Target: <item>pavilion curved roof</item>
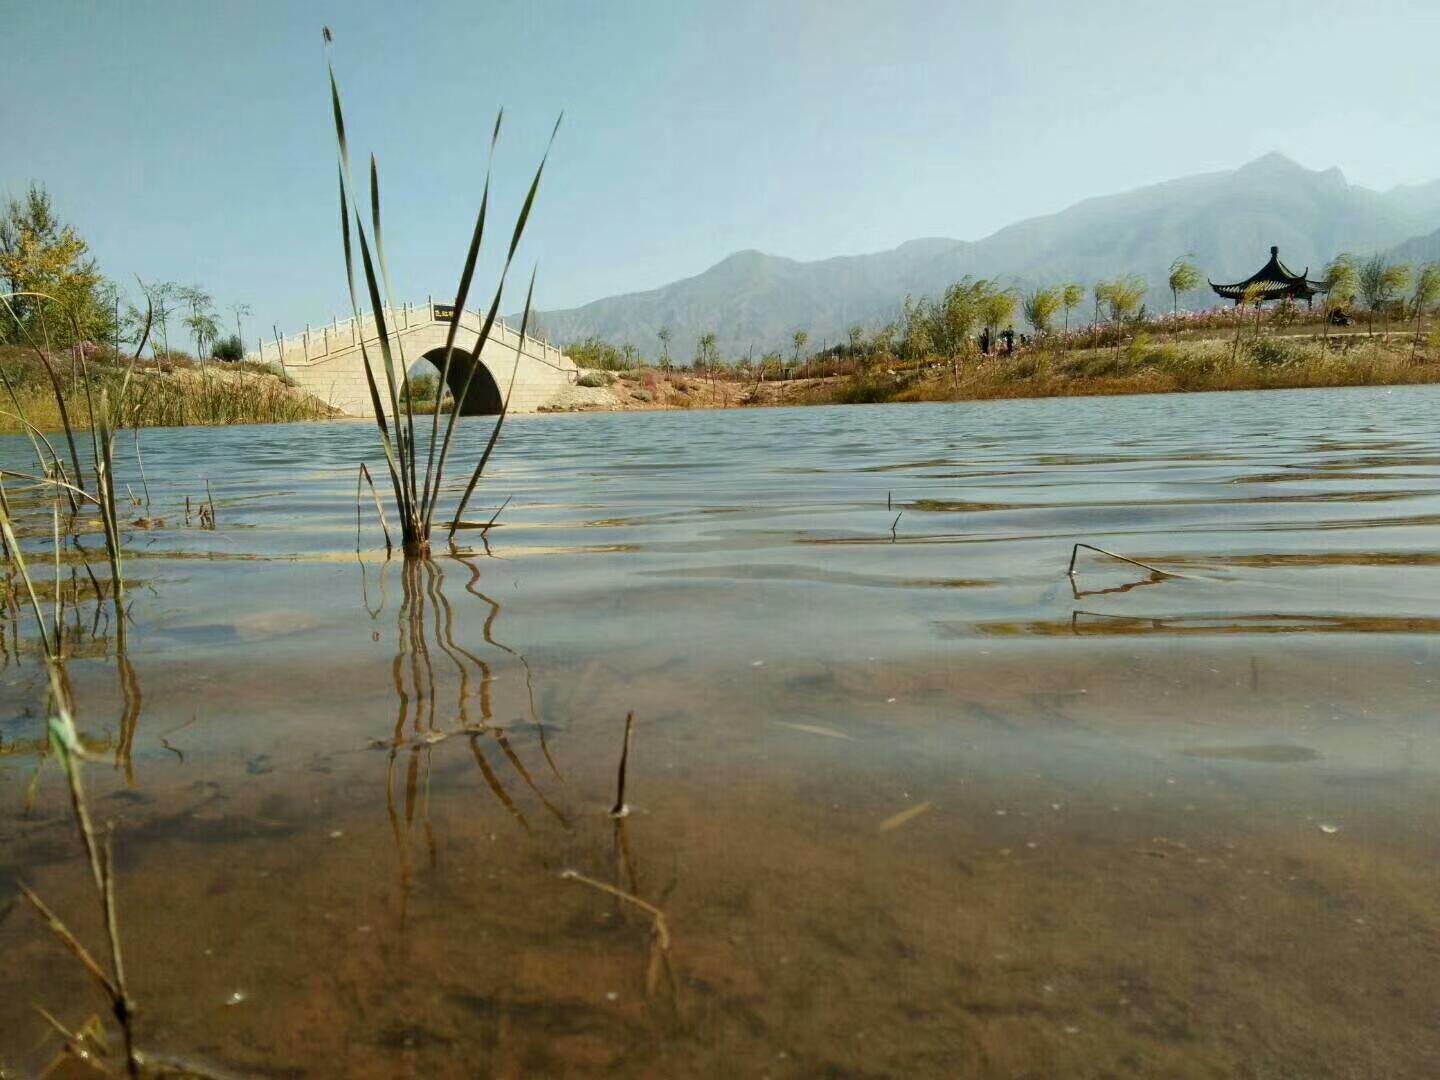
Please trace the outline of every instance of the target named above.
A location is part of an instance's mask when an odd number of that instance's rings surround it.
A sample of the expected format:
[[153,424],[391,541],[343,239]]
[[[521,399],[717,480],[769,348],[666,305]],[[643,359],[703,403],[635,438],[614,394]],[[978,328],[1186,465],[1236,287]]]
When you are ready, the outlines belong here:
[[1289,297],[1308,300],[1317,293],[1324,291],[1324,282],[1308,279],[1308,266],[1298,275],[1280,262],[1277,245],[1270,248],[1270,259],[1262,268],[1243,281],[1230,284],[1209,283],[1215,293],[1228,299],[1240,301],[1251,287],[1259,286],[1259,300],[1275,300]]

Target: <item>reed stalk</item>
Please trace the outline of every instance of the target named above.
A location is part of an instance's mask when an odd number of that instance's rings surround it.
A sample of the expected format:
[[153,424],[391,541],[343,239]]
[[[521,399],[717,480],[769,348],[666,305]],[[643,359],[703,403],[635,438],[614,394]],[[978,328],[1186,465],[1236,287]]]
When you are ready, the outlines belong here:
[[134,1080],[141,1076],[141,1063],[135,1040],[135,1007],[126,982],[116,905],[111,830],[107,828],[103,843],[96,838],[78,764],[86,758],[69,707],[62,669],[57,661],[48,662],[53,715],[48,720],[50,743],[65,774],[78,833],[87,856],[109,951],[109,971],[86,949],[53,911],[23,882],[20,886],[23,894],[57,938],[76,957],[108,999],[123,1038],[126,1074]]

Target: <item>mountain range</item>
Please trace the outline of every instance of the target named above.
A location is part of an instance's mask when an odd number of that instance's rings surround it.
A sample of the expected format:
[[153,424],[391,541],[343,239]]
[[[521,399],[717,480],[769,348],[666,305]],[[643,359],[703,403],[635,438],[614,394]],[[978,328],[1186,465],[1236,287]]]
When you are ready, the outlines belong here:
[[[715,331],[722,356],[787,348],[795,330],[808,331],[812,345],[843,340],[848,326],[877,326],[896,316],[906,295],[936,295],[965,275],[995,279],[1018,289],[1076,281],[1084,285],[1123,274],[1138,274],[1150,284],[1149,307],[1168,309],[1172,301],[1165,283],[1171,261],[1185,253],[1216,283],[1243,279],[1266,262],[1270,245],[1279,245],[1282,260],[1297,273],[1308,266],[1313,277],[1337,252],[1388,253],[1407,262],[1440,260],[1440,181],[1377,192],[1348,182],[1338,168],[1313,171],[1273,152],[1234,170],[1196,175],[1081,202],[1055,214],[1022,220],[977,241],[936,238],[914,239],[888,251],[805,262],[752,250],[735,253],[699,274],[654,289],[600,299],[577,308],[540,312],[540,324],[551,341],[570,342],[593,336],[613,344],[635,343],[643,356],[659,353],[657,334],[663,327],[672,331],[671,355],[687,360],[700,334]],[[1182,307],[1207,307],[1220,302],[1207,288],[1182,300]]]

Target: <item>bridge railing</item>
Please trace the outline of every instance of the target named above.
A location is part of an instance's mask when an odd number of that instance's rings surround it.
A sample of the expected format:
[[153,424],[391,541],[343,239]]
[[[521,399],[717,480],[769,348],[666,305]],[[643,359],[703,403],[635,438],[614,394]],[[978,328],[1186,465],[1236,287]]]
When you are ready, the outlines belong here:
[[[303,365],[323,360],[337,351],[353,348],[362,342],[367,345],[379,342],[380,337],[373,312],[313,327],[307,324],[303,331],[269,341],[258,339],[256,352],[248,353],[245,359],[258,362]],[[564,352],[546,339],[526,333],[523,344],[517,330],[498,317],[491,331],[491,339],[513,348],[522,344],[522,350],[553,366],[562,366]],[[421,305],[403,304],[389,312],[387,322],[391,335],[434,322],[434,302]],[[484,314],[467,307],[458,314],[462,325],[469,323],[472,330],[478,331],[483,324]]]

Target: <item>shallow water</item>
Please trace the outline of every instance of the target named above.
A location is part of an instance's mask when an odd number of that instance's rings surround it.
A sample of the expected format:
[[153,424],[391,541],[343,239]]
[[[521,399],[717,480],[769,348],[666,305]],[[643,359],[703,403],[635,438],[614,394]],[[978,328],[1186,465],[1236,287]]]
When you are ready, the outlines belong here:
[[[1440,581],[1440,391],[1418,388],[514,419],[470,517],[483,521],[512,494],[486,549],[476,531],[457,534],[467,551],[409,569],[386,559],[367,491],[356,549],[356,462],[383,476],[372,430],[361,424],[143,432],[151,527],[130,532],[128,653],[142,696],[127,714],[109,616],[73,608],[70,670],[82,728],[104,754],[86,773],[97,818],[115,820],[121,918],[144,1047],[241,1075],[1424,1076],[1440,1072],[1440,814],[1435,680]],[[51,762],[26,813],[44,697],[31,617],[23,608],[0,655],[0,1066],[34,1072],[57,1051],[32,1002],[77,1025],[102,1007],[82,973],[13,896],[20,875],[92,941],[98,930],[59,772]],[[610,819],[627,711],[636,715],[623,820]],[[1140,559],[1159,573],[1082,550],[1073,582],[1065,572],[1077,541]],[[665,950],[650,912],[564,872],[617,887],[664,912]],[[472,461],[488,429],[469,420],[455,461]],[[0,461],[28,472],[26,441],[6,440]],[[196,527],[208,478],[218,527]],[[142,493],[127,432],[123,479]]]

